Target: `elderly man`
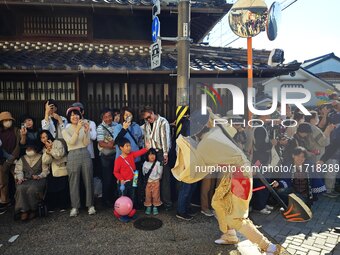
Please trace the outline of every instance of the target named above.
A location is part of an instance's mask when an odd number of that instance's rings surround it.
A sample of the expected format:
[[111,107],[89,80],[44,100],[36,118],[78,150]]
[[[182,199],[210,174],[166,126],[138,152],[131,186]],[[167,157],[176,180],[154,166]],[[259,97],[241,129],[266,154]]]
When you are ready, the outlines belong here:
[[157,153],[157,160],[163,164],[163,173],[161,181],[161,197],[167,211],[172,208],[171,191],[170,179],[171,175],[169,166],[168,165],[168,155],[171,145],[170,130],[170,126],[168,121],[163,117],[159,115],[154,112],[153,108],[145,106],[142,111],[143,119],[145,120],[145,124],[141,127],[143,131],[145,143],[148,142],[151,144],[151,148],[156,149]]
[[112,120],[114,117],[110,108],[106,108],[102,110],[101,115],[102,123],[98,125],[97,130],[97,136],[98,146],[101,164],[102,170],[102,182],[103,186],[102,190],[103,194],[102,202],[105,207],[113,208],[112,207],[115,198],[118,196],[117,191],[117,181],[112,173],[116,156],[116,150],[114,140],[114,130],[118,124]]

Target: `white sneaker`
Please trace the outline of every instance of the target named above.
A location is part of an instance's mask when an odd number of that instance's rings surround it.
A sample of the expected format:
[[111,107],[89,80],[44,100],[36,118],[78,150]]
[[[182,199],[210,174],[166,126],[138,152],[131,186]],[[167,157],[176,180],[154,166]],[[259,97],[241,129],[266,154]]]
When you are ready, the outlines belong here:
[[271,211],[266,208],[265,208],[261,210],[260,209],[259,213],[267,215],[271,214]]
[[272,210],[271,211],[275,208],[273,206],[267,205],[266,204],[266,209],[268,210]]
[[92,206],[88,208],[88,213],[89,215],[93,215],[96,214],[96,210],[95,210],[94,206]]
[[214,216],[214,213],[210,210],[206,210],[208,211],[201,210],[201,213],[208,217],[210,217]]
[[238,237],[235,235],[227,234],[223,234],[220,238],[214,241],[217,244],[222,245],[226,245],[237,244],[239,241]]
[[79,213],[78,209],[76,208],[72,208],[70,212],[70,217],[76,217]]

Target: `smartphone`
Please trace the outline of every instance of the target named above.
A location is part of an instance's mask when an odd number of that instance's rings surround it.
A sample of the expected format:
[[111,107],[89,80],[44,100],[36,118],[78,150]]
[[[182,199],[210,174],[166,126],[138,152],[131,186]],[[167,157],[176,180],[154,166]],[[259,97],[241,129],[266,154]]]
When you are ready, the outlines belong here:
[[126,118],[126,122],[131,122],[132,120],[132,116],[131,115]]
[[21,129],[26,128],[26,124],[25,123],[21,123]]

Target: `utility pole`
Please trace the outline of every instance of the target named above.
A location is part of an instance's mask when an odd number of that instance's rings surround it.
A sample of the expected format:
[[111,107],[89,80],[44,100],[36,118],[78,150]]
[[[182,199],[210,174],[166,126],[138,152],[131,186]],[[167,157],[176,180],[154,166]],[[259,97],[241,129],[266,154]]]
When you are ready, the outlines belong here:
[[176,113],[176,136],[178,136],[180,132],[182,126],[181,121],[183,117],[186,113],[189,107],[189,89],[190,67],[190,15],[191,13],[190,0],[179,0],[178,9],[178,36],[177,49],[178,53],[177,58],[177,98],[176,102],[177,106]]

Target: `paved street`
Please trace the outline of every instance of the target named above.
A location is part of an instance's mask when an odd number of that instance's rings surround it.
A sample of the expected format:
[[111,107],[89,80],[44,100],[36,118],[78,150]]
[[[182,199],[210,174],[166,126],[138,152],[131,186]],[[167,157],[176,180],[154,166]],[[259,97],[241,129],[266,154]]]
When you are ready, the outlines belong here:
[[336,199],[332,199],[320,196],[319,200],[313,206],[313,216],[312,220],[306,223],[293,223],[285,222],[281,215],[277,211],[268,216],[266,216],[256,213],[251,213],[251,217],[257,225],[262,225],[264,231],[285,247],[291,254],[302,255],[307,255],[327,254],[340,255],[340,234],[336,233],[332,231],[335,226],[340,226],[340,196]]
[[[208,218],[199,213],[192,221],[187,222],[178,220],[175,216],[175,211],[169,212],[162,211],[157,217],[163,221],[163,227],[154,231],[142,231],[135,228],[132,223],[124,224],[117,221],[112,215],[110,210],[98,207],[98,214],[90,217],[84,209],[77,218],[69,218],[68,213],[54,213],[45,218],[38,218],[26,223],[18,221],[13,221],[11,211],[0,216],[0,254],[136,254],[193,254],[197,255],[216,254],[222,255],[229,254],[255,255],[260,254],[255,246],[240,236],[242,241],[238,246],[220,246],[214,244],[214,240],[219,237],[218,225],[214,217]],[[340,254],[340,235],[331,231],[334,226],[340,226],[340,198],[333,200],[321,196],[319,202],[315,203],[313,219],[307,223],[286,223],[277,211],[268,216],[261,215],[257,213],[251,213],[251,218],[269,238],[273,238],[287,248],[290,253],[295,255]],[[12,243],[8,242],[9,238],[15,235],[19,235],[18,239]],[[144,217],[143,212],[139,211],[140,217]]]
[[[50,216],[46,218],[38,218],[26,223],[22,223],[18,221],[13,222],[10,212],[0,216],[0,244],[4,244],[0,249],[0,254],[16,255],[21,254],[203,254],[239,254],[234,246],[219,246],[214,244],[214,240],[219,237],[218,227],[215,218],[207,218],[200,214],[195,217],[195,219],[189,222],[180,221],[174,215],[175,211],[168,213],[163,211],[156,217],[163,221],[163,227],[154,231],[142,231],[135,228],[132,223],[126,224],[120,223],[111,213],[109,209],[102,209],[98,208],[98,213],[94,216],[89,216],[85,210],[82,210],[79,216],[75,218],[70,218],[68,213],[54,213]],[[8,240],[11,236],[19,234],[19,238],[12,244],[8,244]],[[140,216],[144,216],[141,211]]]

